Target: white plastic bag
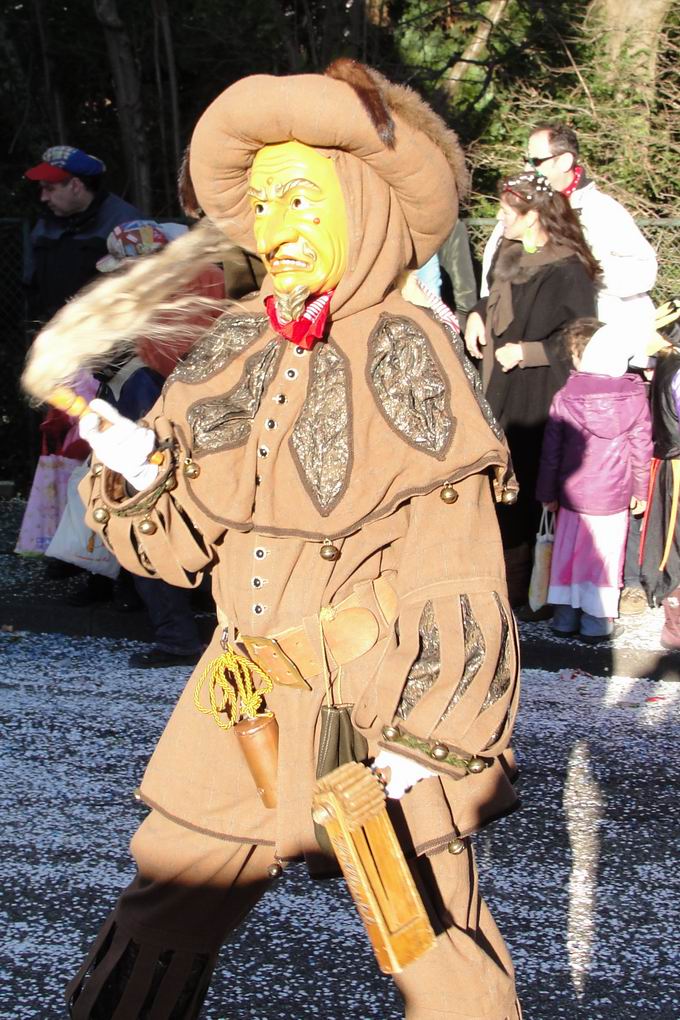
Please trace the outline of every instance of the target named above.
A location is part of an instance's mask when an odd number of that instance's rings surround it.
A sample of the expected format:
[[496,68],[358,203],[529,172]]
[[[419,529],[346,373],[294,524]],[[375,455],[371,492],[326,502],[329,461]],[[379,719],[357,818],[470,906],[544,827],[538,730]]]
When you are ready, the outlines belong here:
[[555,514],[547,510],[543,509],[535,546],[533,564],[530,582],[528,599],[531,610],[535,612],[542,608],[547,602],[550,578],[552,555],[554,542]]
[[114,555],[104,546],[99,536],[85,525],[85,509],[78,491],[78,485],[90,470],[87,462],[73,470],[67,486],[67,502],[55,534],[46,551],[46,555],[68,562],[91,572],[115,579],[120,571],[120,566]]

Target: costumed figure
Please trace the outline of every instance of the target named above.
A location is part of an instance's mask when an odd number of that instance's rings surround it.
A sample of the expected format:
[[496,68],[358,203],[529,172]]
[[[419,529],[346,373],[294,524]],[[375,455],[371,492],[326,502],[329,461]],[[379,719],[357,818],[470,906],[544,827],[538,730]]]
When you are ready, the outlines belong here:
[[[350,60],[341,60],[322,75],[247,78],[229,87],[202,115],[191,141],[190,173],[201,208],[231,242],[259,251],[268,272],[260,294],[228,309],[176,368],[144,424],[110,420],[105,402],[82,420],[96,452],[91,475],[82,488],[90,522],[129,570],[191,587],[210,569],[220,624],[156,747],[138,793],[151,810],[131,842],[139,873],[120,898],[68,992],[72,1017],[197,1017],[222,943],[293,858],[326,867],[310,810],[315,779],[346,750],[383,768],[394,822],[415,870],[437,935],[434,947],[395,976],[409,1020],[516,1020],[520,1015],[509,954],[479,893],[470,833],[516,805],[509,742],[519,699],[517,639],[505,587],[502,552],[493,502],[508,486],[508,457],[502,434],[474,387],[474,369],[464,367],[460,339],[428,311],[405,302],[394,283],[403,270],[425,263],[451,231],[467,173],[456,137],[417,95]],[[206,222],[172,244],[126,275],[124,304],[113,280],[55,321],[24,375],[28,392],[43,397],[87,356],[69,337],[96,333],[98,308],[109,344],[146,325],[150,301],[178,291],[177,281],[220,249],[219,231]],[[58,374],[44,369],[55,334],[63,338]]]
[[680,533],[678,529],[680,497],[680,299],[672,299],[657,309],[656,325],[659,332],[650,345],[648,353],[657,357],[652,381],[650,397],[654,446],[647,508],[643,524],[640,550],[641,580],[651,606],[663,605],[665,619],[660,642],[665,648],[680,649]]

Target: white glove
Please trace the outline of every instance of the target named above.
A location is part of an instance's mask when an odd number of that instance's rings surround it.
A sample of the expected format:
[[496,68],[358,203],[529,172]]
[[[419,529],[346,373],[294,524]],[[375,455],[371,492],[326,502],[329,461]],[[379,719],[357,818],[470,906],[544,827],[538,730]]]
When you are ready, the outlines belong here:
[[398,800],[417,783],[423,779],[435,776],[437,774],[418,762],[396,753],[381,749],[375,759],[373,765],[373,770],[378,771],[389,768],[389,779],[385,788],[385,793],[388,798]]
[[[136,490],[143,490],[154,482],[159,472],[158,465],[149,463],[148,459],[156,444],[156,436],[152,429],[142,427],[124,417],[112,406],[102,399],[93,399],[89,405],[93,413],[87,413],[80,419],[79,428],[81,437],[89,443],[97,458],[111,470],[121,474]],[[111,424],[100,430],[102,422]]]

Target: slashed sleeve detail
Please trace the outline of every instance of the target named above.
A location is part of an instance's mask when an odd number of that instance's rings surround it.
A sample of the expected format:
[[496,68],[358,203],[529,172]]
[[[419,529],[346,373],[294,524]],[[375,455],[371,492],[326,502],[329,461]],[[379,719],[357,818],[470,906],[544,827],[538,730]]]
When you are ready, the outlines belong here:
[[437,491],[418,501],[409,528],[408,549],[399,574],[400,609],[394,643],[379,669],[377,706],[380,729],[379,745],[417,760],[435,770],[457,779],[487,769],[508,746],[518,701],[519,685],[518,645],[514,621],[506,596],[500,545],[488,478],[475,475],[459,485],[459,499],[453,507],[444,505]]
[[421,614],[418,631],[419,635],[419,646],[418,655],[410,669],[406,680],[397,711],[397,715],[405,720],[410,712],[437,680],[439,675],[441,661],[439,631],[435,619],[432,601],[426,601]]

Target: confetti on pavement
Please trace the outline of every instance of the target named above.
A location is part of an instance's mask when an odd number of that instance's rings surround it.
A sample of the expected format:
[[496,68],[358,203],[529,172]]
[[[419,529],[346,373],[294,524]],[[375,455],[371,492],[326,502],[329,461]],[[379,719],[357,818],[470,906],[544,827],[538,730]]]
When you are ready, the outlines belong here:
[[[482,888],[513,954],[526,1020],[676,1020],[680,1015],[676,962],[678,936],[675,783],[680,684],[615,677],[604,679],[576,670],[526,670],[515,744],[521,770],[522,808],[475,838]],[[2,945],[0,952],[0,1019],[56,1020],[65,1016],[61,990],[132,870],[126,844],[143,814],[131,793],[186,677],[184,669],[130,671],[126,658],[139,646],[126,641],[0,632],[1,741],[2,751],[0,870]],[[404,1013],[392,982],[377,972],[365,934],[341,881],[311,882],[302,866],[292,866],[224,949],[203,1020],[336,1020],[398,1020]]]

